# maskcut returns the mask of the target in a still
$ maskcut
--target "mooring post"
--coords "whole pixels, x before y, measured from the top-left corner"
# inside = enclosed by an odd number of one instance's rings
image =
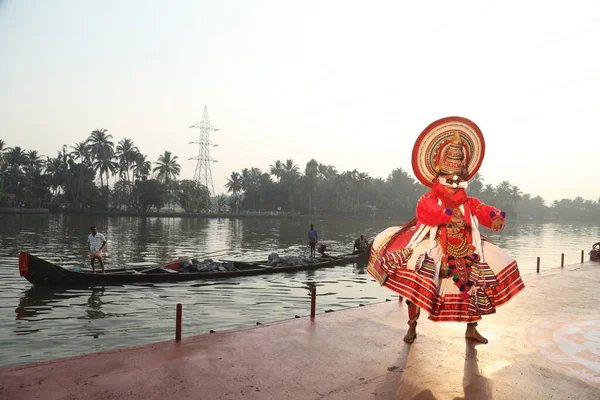
[[[581,253],[581,263],[584,263],[584,250],[582,250]]]
[[[540,257],[537,257],[537,273],[541,272],[540,271]]]
[[[177,341],[181,341],[182,321],[182,305],[183,304],[179,303],[176,306],[176,335],[175,340]]]
[[[311,319],[314,319],[315,317],[316,303],[316,288],[312,288],[311,291]]]
[[[561,268],[565,267],[564,266],[564,253],[561,253]]]

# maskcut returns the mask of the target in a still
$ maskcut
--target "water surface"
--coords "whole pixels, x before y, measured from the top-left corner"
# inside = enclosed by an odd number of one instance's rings
[[[214,280],[164,284],[112,286],[84,289],[54,289],[35,287],[19,276],[17,262],[18,250],[26,250],[47,259],[68,265],[87,263],[86,240],[91,223],[107,236],[106,267],[142,262],[151,264],[181,256],[196,256],[200,258],[262,260],[273,251],[283,254],[307,254],[306,237],[309,223],[314,223],[322,241],[335,253],[344,253],[351,250],[354,238],[363,233],[371,237],[396,222],[352,220],[226,219],[0,215],[0,345],[2,352],[0,368],[38,361],[170,339],[174,337],[175,305],[182,302],[184,309],[183,336],[291,318],[310,314],[310,288],[317,287],[317,313],[397,298],[392,292],[379,286],[366,272],[365,265],[353,264],[320,270]],[[528,275],[535,273],[537,256],[542,257],[542,270],[560,266],[560,253],[565,253],[566,263],[580,262],[580,250],[588,251],[598,239],[600,228],[593,225],[559,224],[510,224],[502,233],[483,232],[517,259],[526,284]]]

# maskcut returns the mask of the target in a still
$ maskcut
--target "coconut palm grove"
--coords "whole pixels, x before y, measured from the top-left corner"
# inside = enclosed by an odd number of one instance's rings
[[[355,169],[348,171],[338,171],[335,166],[323,164],[312,158],[303,169],[291,159],[273,161],[266,172],[255,166],[232,172],[223,189],[227,192],[210,199],[207,188],[191,180],[178,180],[181,170],[177,156],[166,150],[155,160],[149,160],[131,139],[124,138],[116,142],[106,129],[98,129],[79,142],[62,146],[54,156],[42,156],[38,151],[6,143],[0,139],[0,207],[45,208],[65,212],[92,211],[135,212],[154,213],[178,209],[185,213],[268,214],[412,218],[417,200],[427,189],[401,168],[394,169],[386,178],[372,177]],[[587,200],[580,197],[558,200],[548,205],[543,198],[526,193],[506,180],[497,184],[486,183],[478,173],[469,183],[469,194],[504,210],[514,217],[531,220],[544,220],[551,219],[600,221],[600,200]]]

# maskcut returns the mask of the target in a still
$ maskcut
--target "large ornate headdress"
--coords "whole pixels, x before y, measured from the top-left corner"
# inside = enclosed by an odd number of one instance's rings
[[[485,151],[485,143],[482,133],[476,124],[466,118],[458,117],[446,117],[432,123],[420,134],[415,143],[412,155],[412,164],[414,173],[422,184],[431,187],[435,179],[440,175],[455,175],[466,181],[473,177],[478,170],[484,157]]]

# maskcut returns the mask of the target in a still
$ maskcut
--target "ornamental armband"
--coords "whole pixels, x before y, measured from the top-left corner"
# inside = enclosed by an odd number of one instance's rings
[[[499,216],[495,211],[491,211],[490,214],[490,218],[494,219],[496,217],[500,217],[500,216],[505,219],[506,217],[506,213],[504,211],[500,211],[500,212]]]

